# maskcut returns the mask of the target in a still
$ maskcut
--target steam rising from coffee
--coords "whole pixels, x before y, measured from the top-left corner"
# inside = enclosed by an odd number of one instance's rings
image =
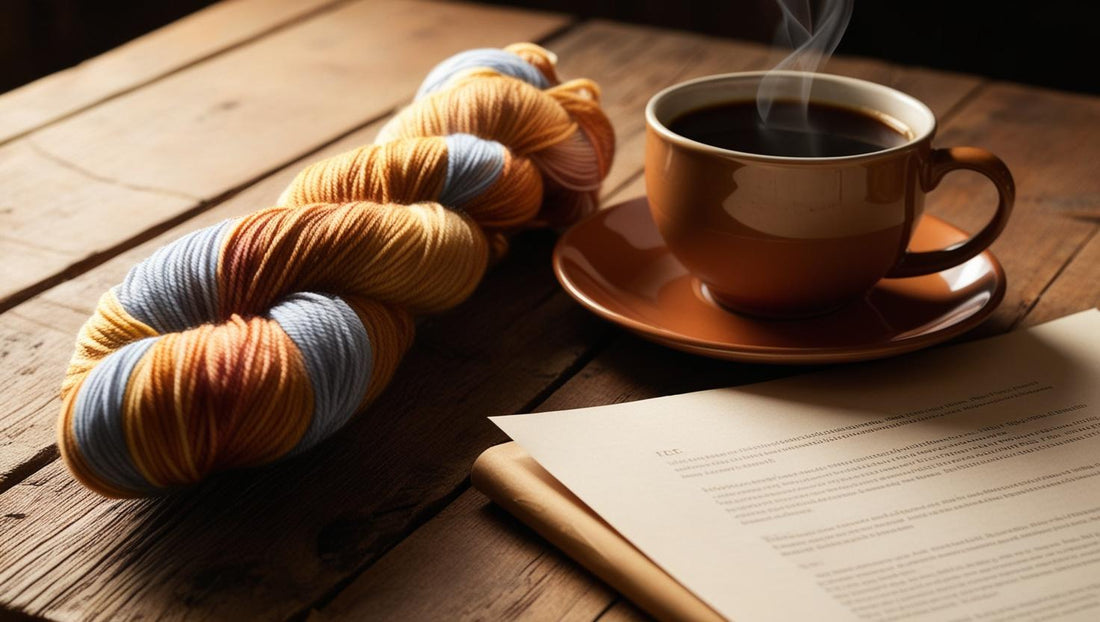
[[[812,76],[799,79],[798,91],[801,106],[792,114],[776,115],[773,110],[777,97],[781,91],[780,83],[791,79],[778,76],[776,70],[797,70],[813,73],[829,59],[839,43],[848,25],[853,8],[853,0],[775,0],[781,12],[782,19],[777,29],[774,41],[775,45],[788,47],[794,50],[764,77],[758,89],[756,100],[758,115],[764,127],[770,130],[782,130],[813,131],[808,115]]]

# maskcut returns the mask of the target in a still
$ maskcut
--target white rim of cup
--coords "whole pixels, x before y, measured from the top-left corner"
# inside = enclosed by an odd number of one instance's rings
[[[661,90],[650,98],[645,109],[645,122],[665,139],[682,146],[719,155],[734,155],[763,162],[781,163],[844,162],[878,158],[885,154],[907,150],[916,144],[933,136],[937,128],[936,116],[927,105],[910,95],[887,86],[865,80],[835,74],[782,70],[763,71],[739,72],[710,75],[678,83]],[[657,118],[655,109],[660,101],[677,91],[693,85],[737,79],[761,78],[769,74],[794,77],[809,77],[813,80],[831,81],[856,88],[869,90],[898,99],[922,112],[928,118],[928,127],[900,145],[872,152],[843,156],[779,156],[740,151],[718,147],[690,139],[673,132]],[[878,112],[896,119],[895,115],[882,111]],[[898,122],[912,129],[910,125],[898,118]]]

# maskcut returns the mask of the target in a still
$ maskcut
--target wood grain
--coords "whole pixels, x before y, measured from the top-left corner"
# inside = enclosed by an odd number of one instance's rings
[[[124,502],[104,500],[81,488],[56,460],[0,495],[5,513],[21,517],[0,522],[0,604],[14,610],[58,619],[151,617],[183,614],[238,619],[281,618],[307,608],[442,507],[464,480],[471,459],[486,445],[502,440],[484,418],[487,413],[522,411],[579,363],[606,329],[566,300],[549,296],[556,288],[547,260],[553,236],[543,232],[522,235],[508,261],[501,263],[470,302],[448,314],[422,323],[415,347],[380,401],[316,452],[265,469],[226,475],[194,490],[164,499]]]
[[[415,444],[426,434],[410,429],[381,446],[387,448],[380,460],[392,462],[378,472],[408,475],[408,485],[428,488],[421,505],[401,503],[390,522],[371,532],[370,518],[387,504],[385,483],[364,483],[363,495],[351,494],[353,507],[363,508],[351,536],[379,541],[382,550],[415,524],[417,512],[438,503],[462,483],[473,456],[500,437],[482,418],[487,413],[521,410],[599,343],[608,329],[561,296],[548,270],[549,237],[528,236],[535,251],[519,249],[492,275],[476,298],[465,306],[468,317],[456,316],[426,322],[414,353],[386,397],[376,409],[386,412],[395,408],[410,415],[435,408],[437,414],[420,422],[432,429],[431,442],[439,445],[422,458],[401,458],[426,449]],[[129,529],[166,529],[142,520],[143,515],[129,515],[87,538],[98,545],[72,558],[72,542],[37,541],[56,532],[48,526],[71,518],[51,515],[20,523],[17,529],[40,529],[28,548],[3,552],[24,562],[13,566],[12,580],[19,576],[18,599],[4,603],[21,610],[54,616],[66,602],[80,602],[108,586],[85,576],[89,567],[133,564],[120,556],[114,548],[131,538]],[[20,317],[69,317],[74,329],[82,313],[69,309],[71,300],[85,300],[89,307],[104,287],[116,280],[135,255],[144,255],[163,240],[156,240],[50,292],[16,309]],[[154,575],[174,578],[173,593],[192,593],[194,576],[237,557],[218,546],[188,542],[185,550],[209,552]],[[307,590],[314,598],[359,562],[381,552],[371,549],[360,551],[341,540],[332,554],[349,560],[348,567],[314,579]],[[51,483],[69,477],[54,463],[3,496],[5,503],[40,506],[26,495],[39,492],[35,482],[45,473]],[[242,546],[249,572],[263,575],[291,562],[285,557],[262,562],[247,557],[248,550],[265,551],[266,558],[302,554],[296,547],[273,555],[263,540]],[[133,598],[138,592],[150,611],[165,612],[181,605],[176,599],[135,589],[114,598]],[[258,187],[164,237],[173,237],[183,230],[233,213],[235,206],[260,191]],[[308,530],[283,538],[297,547],[318,537],[315,529],[344,534],[344,523],[330,515],[336,526],[308,523]],[[242,613],[251,603],[241,594],[211,608],[219,612]],[[440,395],[425,400],[424,378],[452,378]],[[36,572],[39,556],[65,556],[73,563]],[[315,500],[294,502],[340,515],[347,504]],[[85,494],[77,514],[94,513],[103,501]],[[444,414],[456,408],[465,423],[455,426],[444,422]],[[623,90],[639,110],[647,94]],[[37,431],[38,447],[53,435],[48,424]],[[199,538],[199,524],[180,530],[185,539]],[[96,601],[102,610],[117,613],[115,600]],[[496,334],[501,324],[513,327],[503,340]],[[213,507],[226,502],[207,499],[193,504]],[[256,509],[255,516],[273,517],[270,509]],[[251,526],[242,537],[252,540],[255,526]],[[349,495],[348,490],[329,490],[326,494]],[[358,449],[345,458],[357,464]],[[533,270],[542,276],[534,280],[526,273]],[[474,390],[470,383],[489,383]],[[347,463],[335,472],[347,474]],[[57,359],[68,354],[58,347]],[[278,475],[250,474],[264,479]],[[602,54],[597,46],[589,54]],[[619,95],[607,98],[611,105]],[[379,441],[360,441],[372,446]],[[627,72],[619,80],[630,80]]]
[[[613,175],[621,183],[609,201],[641,194],[642,139],[645,127],[641,112],[649,96],[662,87],[697,75],[757,68],[769,58],[767,50],[713,39],[595,21],[572,30],[557,46],[564,66],[576,66],[600,82],[615,120],[620,147]],[[369,615],[387,619],[425,619],[435,612],[445,612],[444,617],[470,618],[461,611],[498,611],[501,594],[512,589],[510,581],[501,582],[495,566],[485,566],[467,541],[492,528],[483,512],[447,512],[435,518],[366,572],[320,612],[349,620]],[[611,349],[603,351],[535,410],[541,411],[613,403],[690,390],[747,383],[799,372],[796,368],[758,366],[716,361],[673,351],[630,337],[619,337]],[[888,82],[932,101],[943,114],[979,86],[980,79],[919,69],[903,70],[865,59],[836,59],[832,68],[835,72]],[[533,551],[526,547],[500,546],[498,564],[507,568],[536,568],[539,574],[525,580],[538,582],[540,598],[554,589],[552,602],[574,602],[581,596],[573,584],[549,580],[576,565],[541,546]],[[456,609],[456,591],[434,583],[409,598],[390,598],[388,593],[397,582],[392,578],[444,572],[442,568],[461,563],[466,555],[462,583],[461,610]],[[613,619],[645,619],[630,604],[613,607],[607,614]],[[541,617],[547,611],[528,608],[522,600],[523,614]]]
[[[1097,158],[1097,142],[1089,131],[1100,127],[1094,116],[1096,100],[1047,92],[1034,92],[1037,102],[1029,105],[1030,89],[1001,85],[976,90],[973,82],[957,84],[954,101],[943,99],[934,104],[941,119],[948,119],[939,144],[956,144],[961,141],[992,148],[1013,166],[1022,191],[1017,217],[1023,220],[1022,230],[998,244],[997,253],[1009,268],[1010,283],[1040,283],[1058,276],[1036,307],[1036,314],[1049,319],[1100,304],[1100,243],[1095,233],[1096,180],[1084,171]],[[624,333],[535,409],[545,411],[592,406],[773,379],[810,370],[806,368],[771,367],[710,360],[670,350]],[[444,591],[438,602],[429,596],[396,606],[373,599],[374,591],[387,574],[402,574],[412,568],[429,573],[439,563],[453,564],[468,546],[460,543],[488,525],[483,514],[454,512],[441,514],[407,539],[416,546],[396,548],[343,591],[331,606],[343,616],[361,615],[375,607],[394,617],[446,606],[454,597]],[[836,60],[833,70],[888,82],[930,102],[938,90],[934,73],[920,71],[908,76],[878,62]],[[944,216],[970,219],[961,226],[978,227],[984,214],[969,203],[982,197],[981,179],[963,179],[944,186],[929,210]],[[499,597],[500,581],[486,574],[478,584],[466,575],[466,606],[491,606]],[[544,550],[510,545],[501,549],[502,563],[515,568],[544,558]],[[1042,125],[1052,141],[1066,140],[1073,149],[1028,149],[1029,142],[1038,138],[1021,129],[1029,125]],[[1074,256],[1079,244],[1060,250],[1061,238],[1022,233],[1034,229],[1089,236],[1089,242]],[[598,619],[644,619],[644,615],[628,604],[616,603]],[[636,176],[619,189],[619,196],[632,196],[643,192],[642,180]],[[566,602],[576,597],[571,587],[561,583],[558,598]],[[1001,319],[1002,326],[1017,320],[1020,308]],[[553,565],[542,569],[549,576],[564,570]],[[552,558],[565,569],[575,565],[557,556]],[[1069,267],[1058,273],[1067,256],[1073,256]],[[1051,225],[1043,219],[1077,221]],[[1070,137],[1089,125],[1082,138]],[[1045,109],[1039,120],[1027,118]],[[1022,256],[1040,252],[1038,260]],[[1019,301],[1027,298],[1027,292],[1017,293]]]
[[[302,459],[264,471],[240,474],[189,494],[164,501],[121,503],[102,500],[76,486],[60,464],[55,461],[0,497],[0,503],[12,517],[0,522],[0,603],[15,610],[62,619],[84,617],[97,610],[103,618],[203,611],[225,617],[281,617],[310,605],[365,560],[382,552],[452,493],[466,475],[468,458],[497,437],[482,418],[486,412],[509,412],[524,408],[574,365],[606,328],[562,298],[546,299],[558,289],[547,264],[552,235],[533,233],[520,238],[508,260],[494,271],[473,301],[448,315],[423,322],[415,351],[404,364],[398,381],[371,411],[379,416],[347,430],[346,447],[328,446],[314,457],[329,473],[301,473]],[[101,291],[118,280],[135,260],[183,232],[254,208],[276,193],[300,167],[298,163],[172,231],[0,316],[0,324],[10,320],[16,358],[48,345],[29,341],[37,332],[15,322],[34,318],[60,327],[58,344],[48,343],[52,364],[34,362],[12,372],[26,377],[20,404],[43,400],[40,410],[20,413],[19,422],[36,421],[22,444],[50,447],[56,385],[72,344],[67,342]],[[372,140],[375,126],[351,136],[308,160]],[[76,505],[50,502],[55,494],[78,501]],[[304,569],[290,578],[281,578],[287,567]],[[515,328],[501,339],[500,325]],[[219,542],[200,542],[218,533]],[[179,531],[183,541],[165,537]]]
[[[561,16],[461,4],[402,0],[358,0],[232,50],[0,147],[0,167],[9,172],[0,187],[0,308],[99,261],[152,232],[199,212],[209,204],[405,102],[433,64],[464,48],[505,45],[518,40],[537,39],[567,23]]]
[[[1091,308],[1100,307],[1100,226],[1098,226],[1083,247],[1072,259],[1047,290],[1043,292],[1036,304],[1022,321],[1021,326],[1030,326],[1048,321]],[[1096,205],[1100,207],[1100,201]]]
[[[196,489],[161,500],[120,502],[100,499],[77,485],[52,456],[53,397],[75,330],[103,289],[118,281],[127,267],[165,241],[208,222],[263,206],[299,167],[295,164],[162,236],[0,315],[1,382],[17,384],[0,401],[0,468],[15,485],[0,497],[0,605],[12,611],[58,619],[159,617],[282,618],[319,609],[315,616],[407,618],[414,611],[478,618],[480,612],[617,619],[634,614],[577,569],[501,517],[493,524],[464,483],[470,462],[486,446],[504,439],[483,419],[486,414],[593,405],[771,378],[794,370],[716,362],[664,349],[620,333],[586,313],[559,291],[549,269],[550,234],[527,233],[469,302],[448,314],[424,321],[415,347],[381,401],[332,440],[310,454],[266,469],[226,475]],[[640,109],[655,88],[687,77],[764,63],[768,56],[752,46],[606,23],[592,23],[573,30],[550,46],[561,55],[563,72],[598,79],[621,140],[610,186],[623,198],[640,183]],[[952,118],[943,136],[991,147],[1034,182],[1038,171],[1054,171],[1043,200],[1029,199],[1032,211],[1060,196],[1087,202],[1094,187],[1073,167],[1062,177],[1052,150],[1029,156],[1026,140],[1015,146],[1005,135],[1030,123],[1011,114],[1044,114],[1053,134],[1090,154],[1058,121],[1095,123],[1090,99],[1039,92],[1036,107],[1028,106],[1028,90],[1004,85],[983,88],[980,80],[856,59],[834,70],[896,83]],[[265,155],[249,162],[252,177],[236,179],[199,161],[191,171],[168,171],[162,161],[140,169],[141,176],[123,180],[131,192],[180,198],[182,215],[202,204],[202,193],[177,197],[182,180],[210,173],[199,186],[236,188],[286,161]],[[116,120],[98,111],[134,98],[143,105],[128,109],[152,121],[142,89],[87,113],[94,120],[72,147],[58,143],[22,145],[24,156],[82,158],[98,168],[85,171],[108,179],[124,157],[115,153],[101,163],[86,152],[90,140],[104,138]],[[282,157],[300,155],[369,117],[344,116],[342,128],[295,121],[293,131],[272,130],[291,144]],[[1053,273],[1090,275],[1088,238],[1096,223],[1087,223],[1069,252],[1053,255]],[[982,184],[965,180],[958,190],[942,190],[941,214],[964,216]],[[220,57],[149,86],[187,90],[180,77],[221,61]],[[322,152],[336,151],[370,139],[371,127]],[[1041,243],[1003,249],[1003,257],[1048,248]],[[1048,271],[1037,258],[1030,278],[1037,284]],[[367,11],[356,4],[315,18],[313,24],[344,11]],[[463,569],[456,592],[443,579]],[[292,34],[287,30],[225,56]],[[424,577],[429,591],[407,583],[410,577]],[[1017,257],[1016,269],[1028,273],[1029,260]],[[996,111],[1003,117],[993,124],[984,117]],[[174,124],[183,118],[164,108]],[[81,114],[47,132],[84,118]]]
[[[1100,160],[1100,98],[998,83],[982,90],[942,129],[935,146],[971,145],[986,148],[1001,157],[1012,171],[1018,189],[1015,209],[1007,228],[991,248],[1007,272],[1008,290],[1004,301],[992,318],[973,333],[970,338],[1003,332],[1021,322],[1074,256],[1096,232],[1095,206],[1100,203],[1100,176],[1096,175],[1096,162]],[[995,196],[988,181],[974,173],[949,174],[940,188],[929,194],[928,210],[967,231],[977,231],[992,214]],[[1100,300],[1094,296],[1091,302],[1079,299],[1080,308],[1063,306],[1065,312],[1094,307]],[[1092,219],[1084,211],[1091,206],[1094,210]]]
[[[0,384],[7,389],[0,393],[0,490],[4,490],[27,474],[56,457],[54,423],[59,407],[58,390],[74,345],[76,332],[94,309],[100,295],[121,280],[131,266],[148,256],[159,247],[193,230],[216,223],[223,219],[242,215],[269,203],[312,157],[289,166],[228,201],[136,247],[0,315]],[[368,142],[376,128],[372,127],[321,152],[327,154]]]
[[[370,618],[380,620],[497,620],[521,618],[592,621],[616,598],[612,591],[552,547],[540,537],[475,490],[468,490],[446,508],[438,517],[406,539],[373,567],[370,574],[318,612],[317,620]],[[465,532],[449,529],[453,524],[471,524],[473,529]],[[434,560],[438,563],[416,565],[403,562],[407,559]]]
[[[357,132],[332,146],[288,166],[224,204],[38,297],[0,316],[0,335],[6,335],[8,356],[17,366],[0,368],[0,381],[10,377],[15,387],[0,413],[0,443],[8,449],[0,455],[0,490],[13,473],[26,471],[25,461],[31,457],[52,458],[53,420],[42,413],[58,407],[52,399],[71,351],[73,335],[93,308],[102,292],[120,281],[128,268],[160,246],[192,230],[266,205],[301,167],[318,158],[373,140],[373,129]],[[556,41],[554,47],[562,59],[563,75],[591,75],[600,80],[604,90],[604,103],[618,130],[636,123],[650,91],[633,87],[638,79],[647,81],[647,86],[657,88],[691,72],[716,71],[716,67],[745,66],[762,57],[760,49],[732,43],[711,53],[709,62],[701,62],[707,45],[679,32],[659,37],[655,31],[605,24],[582,28]],[[607,187],[612,190],[619,180],[635,178],[641,167],[641,153],[633,151],[620,152]],[[54,328],[51,343],[32,348],[43,336],[27,328],[27,318],[36,318]],[[623,50],[624,57],[609,57],[609,50]],[[688,52],[676,52],[686,45]],[[579,73],[590,68],[590,74]]]
[[[1014,170],[1020,195],[1013,223],[993,249],[1008,270],[1010,294],[997,316],[966,339],[1002,331],[1017,324],[1032,325],[1100,305],[1100,218],[1100,181],[1088,169],[1100,156],[1096,133],[1100,128],[1100,99],[999,84],[969,95],[964,106],[951,116],[937,144],[971,144],[987,147],[1002,156]],[[535,410],[549,411],[620,402],[779,378],[811,369],[756,366],[709,360],[669,350],[624,333]],[[984,186],[985,180],[972,177],[946,183],[928,209],[973,231],[982,224],[983,210],[974,208],[973,201],[994,199]],[[599,619],[635,619],[632,606],[621,612],[616,605]],[[621,190],[625,197],[644,191],[639,179]],[[461,534],[473,526],[454,524],[450,530]]]
[[[6,388],[0,395],[0,491],[55,456],[52,411],[57,412],[56,395],[77,331],[104,291],[120,281],[129,267],[165,243],[199,227],[270,205],[297,171],[318,158],[373,141],[374,127],[358,132],[328,148],[292,162],[223,205],[119,256],[128,245],[179,220],[210,208],[206,201],[89,177],[84,173],[53,162],[34,147],[38,134],[0,149],[0,166],[6,166],[1,196],[21,208],[0,206],[0,258],[10,252],[8,261],[0,260],[0,290],[28,275],[40,276],[71,260],[70,269],[81,272],[89,265],[78,258],[92,248],[99,263],[113,254],[116,259],[0,316],[0,385]],[[489,20],[493,23],[465,36],[466,45],[505,44],[515,37],[534,39],[563,20],[533,13],[529,18],[515,12],[450,4],[428,19],[417,15],[436,4],[392,2],[370,7],[352,5],[330,15],[346,23],[335,31],[307,32],[308,37],[336,35],[344,28],[365,28],[362,20],[383,17],[393,22],[370,27],[426,37],[443,28],[443,19],[457,25]],[[405,62],[423,64],[416,78],[399,72],[386,79],[382,68],[375,68],[374,84],[392,87],[384,96],[390,103],[406,100],[428,66],[462,46],[463,34],[453,34],[438,45],[450,46],[435,59],[413,55]],[[287,123],[298,128],[298,150],[309,151],[331,139],[327,134],[310,137],[311,121],[298,115]],[[259,41],[270,48],[259,53],[241,49],[237,53],[270,60],[272,53],[289,53],[303,35],[284,34],[291,43]],[[199,92],[210,80],[202,76],[212,71],[226,80],[247,67],[236,60],[233,71],[200,66],[190,70],[203,75],[186,78]],[[364,102],[345,102],[346,132],[373,110]],[[259,168],[247,172],[245,162],[238,162],[242,183],[250,183],[269,171]],[[50,249],[29,241],[45,237],[57,241]],[[35,217],[27,206],[39,199],[45,203]],[[353,72],[340,79],[350,83],[359,81]],[[73,275],[66,271],[51,276],[57,281]],[[62,254],[56,250],[62,242],[73,246]],[[49,199],[46,192],[52,189],[62,201]],[[381,111],[383,100],[375,100],[375,112]],[[117,102],[132,111],[129,100]],[[127,145],[119,142],[114,148],[125,151]],[[294,151],[273,149],[290,157]],[[132,150],[133,157],[141,157],[141,149]],[[406,71],[399,64],[392,71]],[[329,14],[315,21],[326,22]]]
[[[344,0],[235,0],[216,4],[71,68],[53,74],[6,93],[0,96],[0,144],[125,92],[141,87],[160,77],[262,36],[285,25],[305,19]]]

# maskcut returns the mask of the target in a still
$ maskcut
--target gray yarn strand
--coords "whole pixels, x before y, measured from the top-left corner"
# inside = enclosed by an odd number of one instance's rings
[[[144,478],[133,463],[123,428],[121,415],[122,403],[133,368],[160,337],[150,337],[128,344],[104,358],[84,379],[75,401],[72,430],[80,453],[88,467],[102,480],[128,490],[149,493],[158,490]]]
[[[315,293],[298,293],[283,299],[269,311],[268,317],[278,322],[303,355],[315,397],[314,411],[309,428],[289,455],[294,455],[312,447],[337,431],[354,415],[366,391],[373,366],[373,356],[368,334],[359,317],[347,303],[338,297]]]
[[[535,67],[516,54],[501,49],[484,48],[470,50],[454,55],[435,66],[422,83],[416,95],[416,100],[443,88],[451,77],[464,70],[482,68],[492,69],[499,73],[519,79],[541,89],[549,88],[550,84],[544,75]]]
[[[216,278],[220,251],[224,238],[234,221],[228,221],[193,232],[163,247],[131,269],[122,283],[114,289],[121,306],[132,316],[162,333],[182,331],[216,319],[218,302]]]
[[[448,148],[447,174],[439,200],[441,204],[447,207],[460,209],[469,200],[479,195],[496,182],[504,168],[505,147],[496,141],[487,140],[468,134],[451,134],[445,138]]]

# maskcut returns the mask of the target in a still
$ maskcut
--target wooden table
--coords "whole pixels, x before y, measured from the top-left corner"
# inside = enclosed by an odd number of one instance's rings
[[[658,88],[697,75],[769,67],[777,57],[761,46],[648,28],[474,5],[368,0],[239,0],[215,6],[93,60],[0,97],[0,617],[29,615],[52,619],[171,617],[227,619],[346,618],[429,619],[534,617],[603,620],[639,618],[632,606],[468,487],[468,469],[480,450],[506,439],[486,420],[486,415],[587,406],[780,377],[803,369],[724,363],[682,354],[640,340],[592,316],[563,294],[550,271],[551,232],[524,233],[468,303],[421,323],[416,344],[381,400],[317,451],[269,468],[226,475],[188,492],[155,500],[123,501],[101,499],[75,482],[58,459],[54,436],[58,389],[76,333],[102,293],[157,247],[191,230],[269,205],[303,164],[371,141],[382,122],[407,100],[431,65],[461,48],[534,40],[558,52],[562,75],[597,79],[618,134],[618,155],[603,194],[607,204],[642,193],[643,105]],[[1015,173],[1019,194],[1013,220],[993,249],[1008,273],[1008,294],[995,315],[967,338],[1013,330],[1097,305],[1100,297],[1100,99],[865,59],[835,59],[827,69],[892,85],[925,100],[942,121],[938,145],[981,145],[999,154]],[[975,174],[951,176],[932,197],[929,211],[973,231],[992,213],[993,190]]]

